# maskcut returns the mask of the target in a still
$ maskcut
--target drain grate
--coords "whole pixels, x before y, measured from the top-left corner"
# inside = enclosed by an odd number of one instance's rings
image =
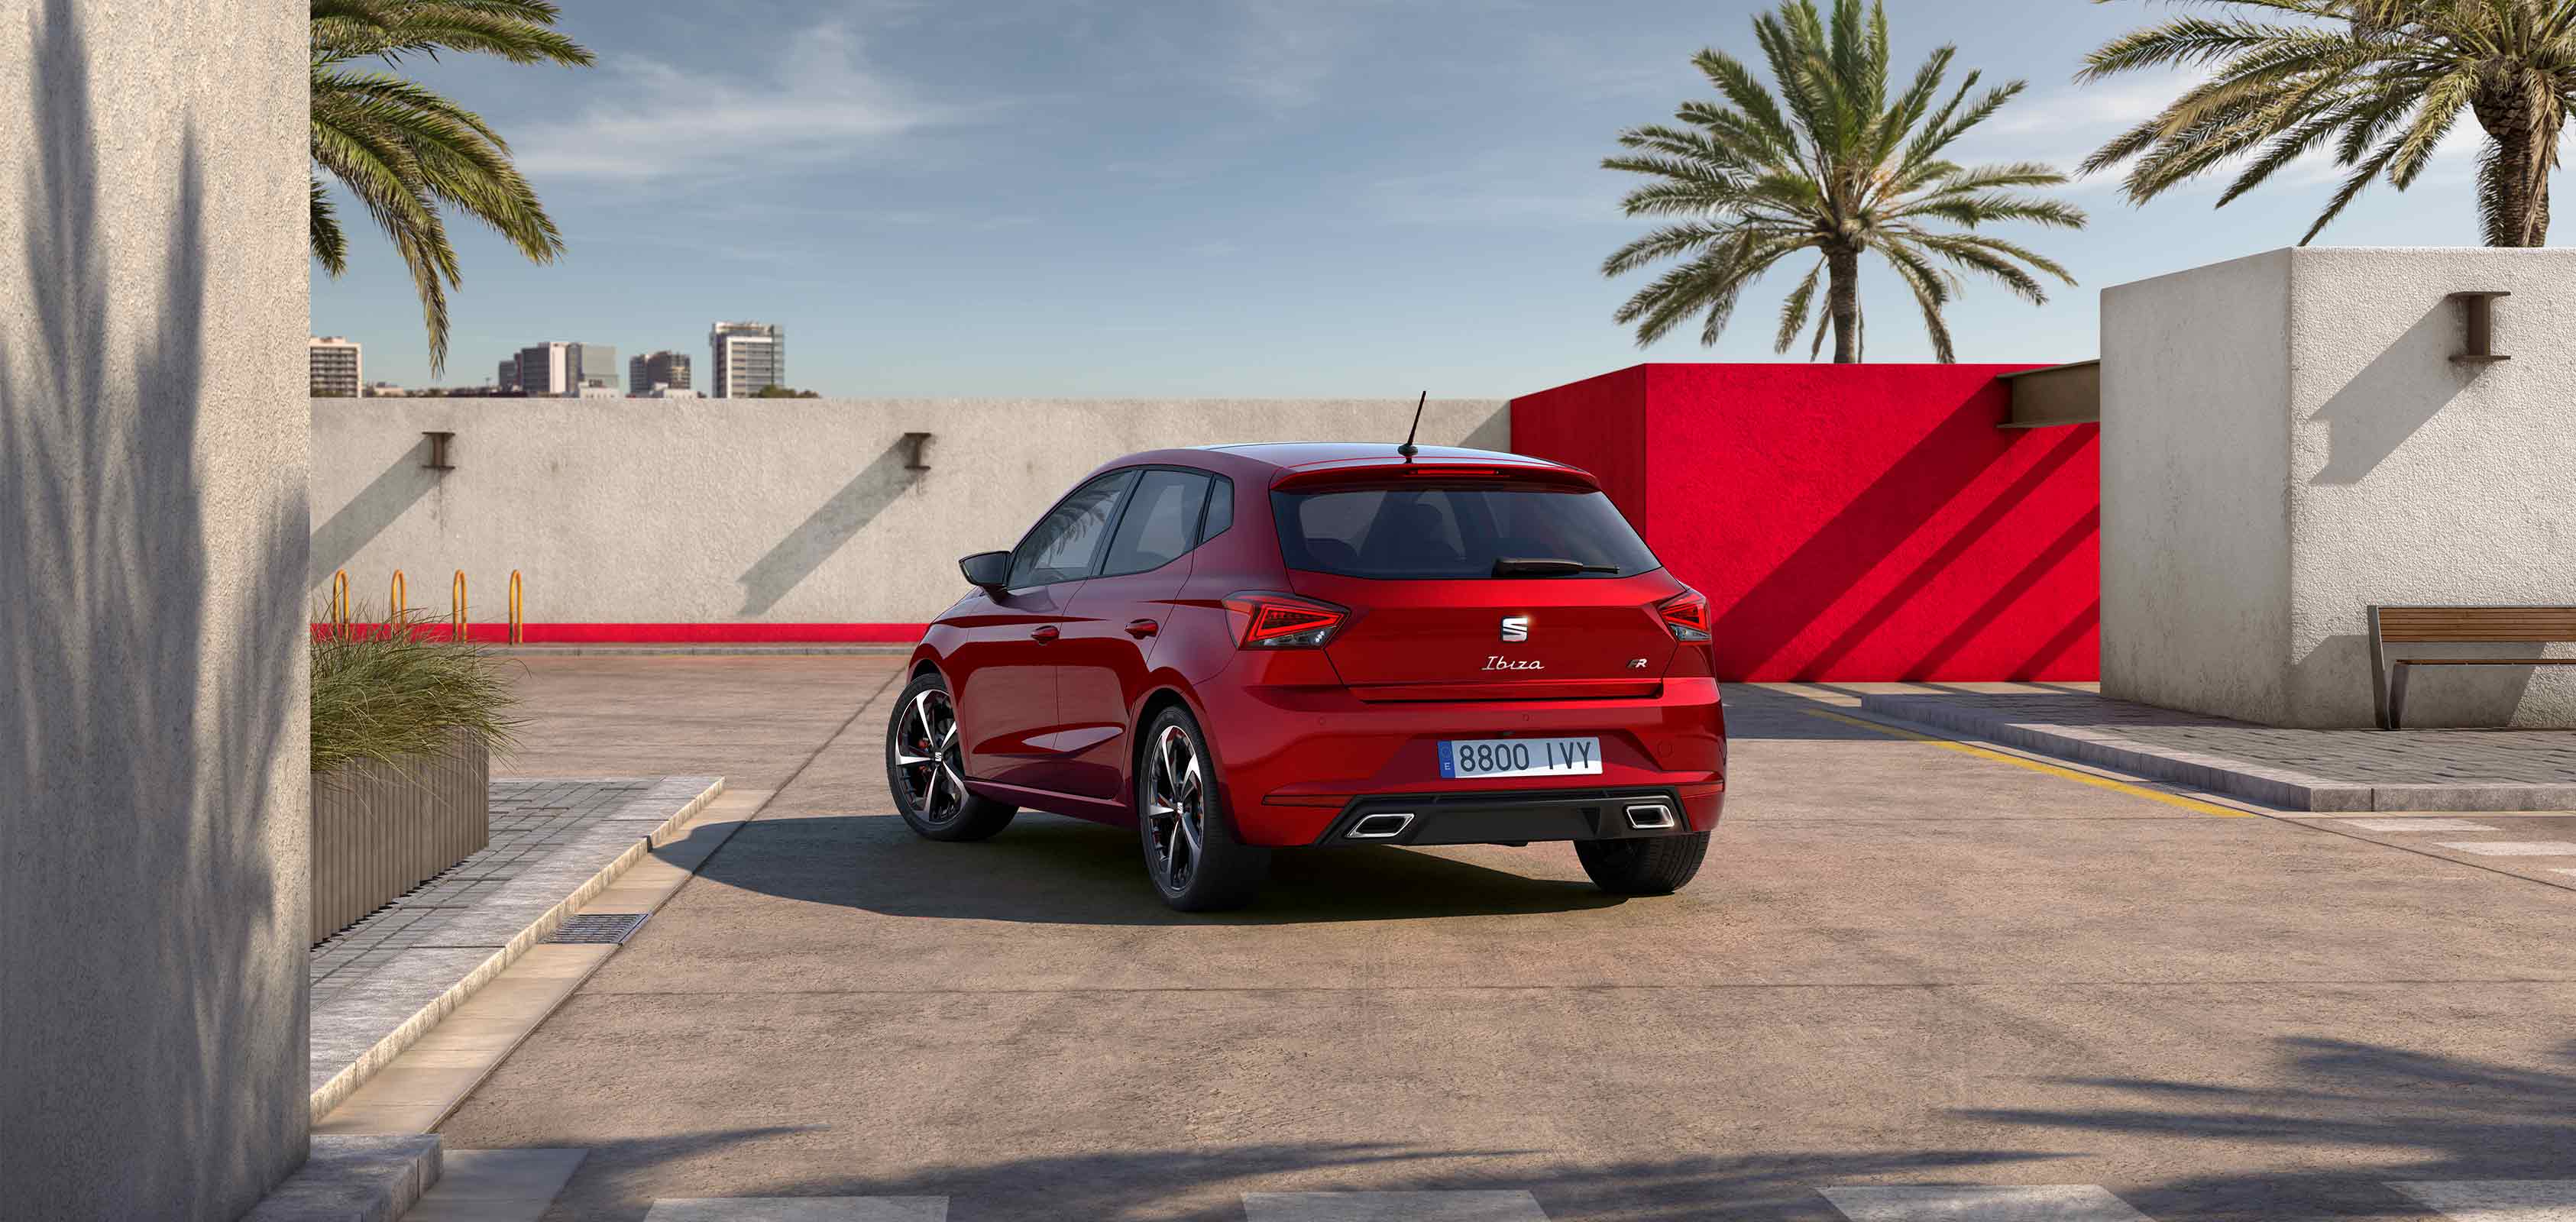
[[[630,938],[646,920],[649,914],[639,913],[603,913],[599,914],[577,914],[566,919],[546,941],[552,943],[595,944],[622,944]]]

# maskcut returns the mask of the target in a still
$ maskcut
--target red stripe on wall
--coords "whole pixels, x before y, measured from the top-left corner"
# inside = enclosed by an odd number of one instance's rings
[[[523,625],[523,644],[913,644],[921,639],[928,625],[917,623],[530,623]],[[505,623],[469,623],[468,640],[481,643],[506,644],[509,630]],[[444,620],[419,625],[421,634],[441,639],[450,636],[450,625]],[[312,626],[317,635],[327,629],[326,624]],[[376,625],[351,625],[369,630]]]

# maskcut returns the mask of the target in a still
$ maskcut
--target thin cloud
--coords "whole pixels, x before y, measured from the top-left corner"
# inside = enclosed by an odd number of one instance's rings
[[[841,160],[917,130],[971,121],[971,112],[930,102],[866,63],[861,39],[842,21],[809,27],[788,39],[783,62],[757,80],[710,74],[639,56],[608,62],[591,91],[598,98],[571,121],[536,127],[516,143],[517,160],[534,174],[609,179],[637,179],[789,169],[821,160]]]

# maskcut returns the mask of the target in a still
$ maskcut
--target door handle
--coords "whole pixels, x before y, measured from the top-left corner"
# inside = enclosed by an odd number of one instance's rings
[[[1130,636],[1140,639],[1157,635],[1158,625],[1155,620],[1140,618],[1129,622],[1125,630]]]
[[[1060,630],[1052,625],[1042,625],[1032,630],[1030,636],[1040,643],[1047,643],[1052,642],[1060,636]]]

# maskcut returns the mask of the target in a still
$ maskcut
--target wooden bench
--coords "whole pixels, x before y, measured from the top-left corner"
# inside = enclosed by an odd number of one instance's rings
[[[2576,607],[2517,606],[2368,606],[2367,610],[2374,699],[2378,725],[2383,729],[2400,729],[2410,666],[2576,666],[2576,657],[2401,658],[2391,664],[2386,649],[2387,644],[2576,642]]]

